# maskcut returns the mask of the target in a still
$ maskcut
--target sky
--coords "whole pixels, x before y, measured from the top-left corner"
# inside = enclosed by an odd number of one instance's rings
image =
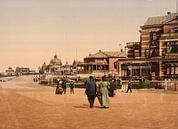
[[[126,42],[139,41],[139,34],[140,26],[144,24],[148,17],[165,15],[169,12],[176,12],[176,0],[0,0],[0,73],[10,66],[14,68],[18,66],[23,67],[28,67],[35,70],[45,62],[48,64],[55,54],[55,52],[65,65],[66,61],[72,63],[74,59],[82,61],[84,57],[97,52],[100,50],[111,51],[118,51],[125,46]]]

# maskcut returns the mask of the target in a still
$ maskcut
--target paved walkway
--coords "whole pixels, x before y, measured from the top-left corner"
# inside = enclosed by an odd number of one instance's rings
[[[127,93],[117,92],[115,97],[110,99],[110,109],[103,109],[99,108],[99,104],[96,98],[95,106],[92,110],[88,106],[88,102],[83,89],[75,89],[75,95],[70,95],[68,90],[67,95],[54,95],[55,87],[45,87],[32,82],[32,77],[18,77],[20,78],[15,78],[9,81],[0,83],[0,129],[178,129],[178,94],[167,93],[161,92],[147,92],[137,91],[133,93]]]

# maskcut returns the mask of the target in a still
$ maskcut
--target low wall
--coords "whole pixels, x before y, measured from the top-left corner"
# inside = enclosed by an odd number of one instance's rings
[[[159,81],[153,80],[155,81],[150,81],[150,86],[148,88],[163,89],[171,91],[178,91],[178,81]],[[138,89],[143,88],[139,85],[139,81],[133,81],[131,82],[133,85],[133,89]],[[122,83],[123,85],[127,85],[128,83],[128,81],[123,81]]]

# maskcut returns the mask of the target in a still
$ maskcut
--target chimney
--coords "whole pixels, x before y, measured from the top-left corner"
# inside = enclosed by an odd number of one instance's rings
[[[171,12],[167,12],[167,19],[170,19],[171,17]]]
[[[171,13],[172,12],[167,12],[167,15],[170,15]]]

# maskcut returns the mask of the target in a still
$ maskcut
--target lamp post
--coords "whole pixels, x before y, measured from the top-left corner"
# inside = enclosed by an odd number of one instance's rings
[[[120,52],[122,52],[122,46],[121,48],[122,44],[120,42],[119,46],[120,48]]]

